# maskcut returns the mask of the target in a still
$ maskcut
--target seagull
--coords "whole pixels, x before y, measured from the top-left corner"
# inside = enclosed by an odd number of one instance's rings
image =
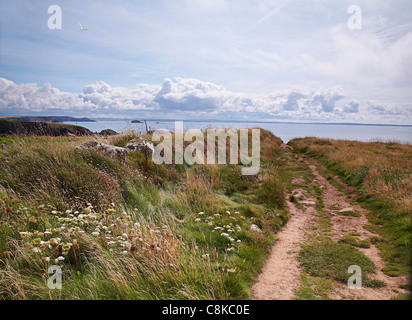
[[[79,23],[78,23],[80,27],[80,31],[88,31],[88,29],[87,28],[83,28],[81,24]]]

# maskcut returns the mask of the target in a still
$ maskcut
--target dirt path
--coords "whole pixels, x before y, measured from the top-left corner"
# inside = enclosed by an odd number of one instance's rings
[[[301,208],[299,208],[292,202],[288,200],[288,209],[291,215],[290,219],[284,228],[277,234],[278,240],[272,249],[270,256],[266,262],[262,272],[258,277],[256,282],[252,288],[252,299],[257,300],[288,300],[292,299],[300,283],[300,278],[301,268],[296,258],[296,256],[300,249],[299,243],[305,240],[306,235],[312,224],[312,220],[317,217],[316,202],[313,198],[308,195],[305,190],[299,189],[294,189],[291,194],[297,199],[301,199]],[[299,178],[294,182],[299,183]]]
[[[274,246],[262,272],[252,288],[252,299],[259,300],[289,300],[293,298],[300,284],[301,267],[297,260],[297,254],[300,249],[299,243],[305,240],[314,222],[318,216],[315,199],[301,189],[295,189],[291,192],[295,199],[298,199],[299,205],[289,201],[288,206],[291,217],[284,229],[277,234],[278,240]],[[337,241],[352,231],[359,234],[359,239],[364,240],[376,235],[364,229],[362,225],[369,224],[365,215],[366,210],[357,205],[351,205],[348,198],[319,173],[316,167],[321,165],[315,161],[311,163],[294,155],[290,152],[286,152],[289,158],[295,156],[297,161],[303,162],[308,165],[315,177],[314,182],[324,190],[322,196],[325,206],[325,212],[331,220],[333,233],[332,238]],[[338,285],[330,295],[331,299],[388,300],[398,295],[395,291],[406,292],[398,288],[400,284],[408,282],[407,277],[400,277],[392,278],[384,274],[381,270],[385,264],[379,254],[378,248],[372,244],[369,249],[359,249],[376,264],[377,273],[370,278],[384,281],[388,286],[381,288],[374,288],[350,289],[344,285]],[[359,217],[341,215],[343,213],[352,212],[360,212]],[[297,179],[291,183],[301,183],[302,179]],[[340,184],[345,185],[339,181]]]
[[[333,238],[336,242],[349,233],[354,232],[361,236],[357,237],[361,240],[368,240],[370,237],[379,235],[370,232],[362,227],[369,223],[366,215],[367,211],[358,205],[350,204],[349,199],[326,179],[318,173],[317,168],[313,163],[309,165],[317,181],[323,188],[323,199],[325,206],[325,213],[329,215],[332,224],[333,232]],[[331,294],[331,298],[336,299],[383,300],[389,300],[397,296],[397,292],[392,291],[407,292],[398,288],[400,284],[409,282],[406,276],[400,277],[390,277],[384,274],[381,270],[385,265],[385,263],[379,254],[379,249],[374,245],[370,243],[370,248],[359,248],[376,266],[376,274],[369,275],[371,279],[382,280],[388,285],[382,288],[374,288],[362,287],[362,289],[350,289],[345,285],[339,286],[335,294]],[[341,215],[342,212],[357,212],[361,215],[358,217]],[[323,166],[315,161],[313,162],[318,166]],[[341,185],[345,184],[339,181]]]
[[[267,260],[263,270],[252,289],[252,297],[256,300],[289,300],[293,298],[294,294],[300,283],[299,277],[302,269],[296,259],[296,255],[300,248],[299,243],[305,239],[306,232],[310,227],[311,221],[316,215],[316,210],[313,206],[306,209],[299,209],[292,203],[288,201],[288,208],[292,216],[284,229],[277,235],[279,239],[272,249],[269,259]]]

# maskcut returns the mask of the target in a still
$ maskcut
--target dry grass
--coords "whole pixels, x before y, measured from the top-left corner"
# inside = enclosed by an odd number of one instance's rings
[[[337,164],[352,177],[352,180],[358,184],[362,183],[365,191],[382,199],[396,202],[397,206],[403,211],[412,215],[412,146],[408,145],[392,143],[370,142],[366,143],[350,141],[309,138],[303,139],[295,139],[292,144],[299,148],[306,148],[309,152],[326,157],[331,164]]]

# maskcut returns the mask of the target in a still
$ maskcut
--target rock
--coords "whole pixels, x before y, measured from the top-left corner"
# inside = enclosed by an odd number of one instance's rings
[[[300,184],[305,182],[306,181],[302,178],[304,177],[298,177],[300,178],[296,178],[292,180],[292,184]]]
[[[130,141],[125,147],[131,151],[148,152],[150,155],[154,150],[154,144],[140,137],[139,137]]]
[[[296,199],[301,200],[307,199],[306,198],[306,197],[303,190],[301,189],[296,189],[295,191],[294,189],[293,195]]]
[[[106,136],[114,136],[119,134],[115,131],[111,129],[104,129],[106,130],[102,130],[99,134],[99,135]]]
[[[352,208],[346,208],[338,211],[340,212],[338,213],[346,213],[352,212],[356,211]]]
[[[92,150],[98,152],[100,152],[109,157],[122,163],[125,163],[127,155],[128,155],[128,149],[100,143],[94,141],[90,141],[78,147],[76,147],[76,149],[85,150]]]
[[[257,225],[253,224],[252,224],[250,229],[253,231],[259,232],[263,232],[262,231]]]
[[[315,206],[316,204],[316,202],[315,201],[305,200],[304,201],[300,201],[301,204],[311,206]]]
[[[38,122],[24,122],[13,119],[5,118],[0,118],[0,134],[8,134],[27,135],[50,136],[67,136],[71,134],[75,136],[90,136],[94,134],[91,131],[83,127],[79,126],[58,123]]]

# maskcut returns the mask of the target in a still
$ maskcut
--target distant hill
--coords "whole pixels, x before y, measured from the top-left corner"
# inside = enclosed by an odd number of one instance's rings
[[[133,124],[138,123],[144,123],[142,121],[138,120],[134,120],[130,123],[135,123]]]
[[[93,133],[89,130],[83,127],[79,126],[58,123],[44,122],[25,122],[14,119],[6,118],[0,118],[0,134],[24,134],[33,135],[56,136],[63,136],[72,135],[79,136],[92,135]]]
[[[15,119],[24,122],[50,122],[54,123],[71,122],[95,122],[97,121],[84,117],[82,118],[78,118],[66,116],[20,116],[12,117],[8,116],[10,117],[5,117],[3,118],[10,119]]]

